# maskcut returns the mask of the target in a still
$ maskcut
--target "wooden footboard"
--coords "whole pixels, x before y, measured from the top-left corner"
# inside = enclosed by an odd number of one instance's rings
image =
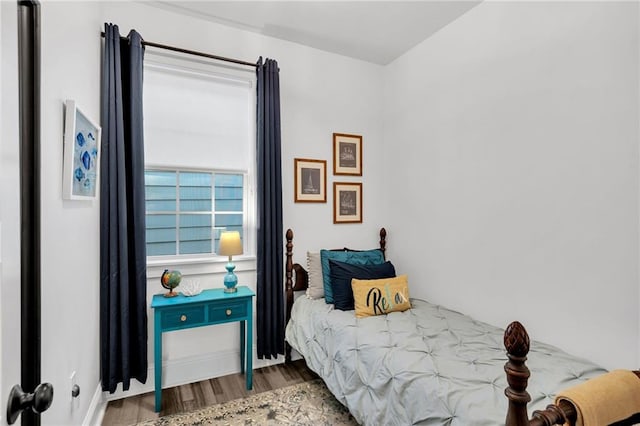
[[[308,274],[305,268],[301,265],[297,263],[293,263],[293,239],[294,235],[292,230],[288,229],[285,234],[286,240],[286,279],[285,283],[286,301],[286,316],[285,325],[289,322],[291,315],[291,311],[294,300],[294,293],[297,291],[305,291],[308,287]],[[386,259],[386,232],[385,228],[381,228],[379,232],[380,239],[379,242],[379,247]],[[288,342],[285,342],[285,363],[291,362],[291,347]],[[339,249],[332,250],[349,250],[347,247]]]
[[[578,414],[571,404],[562,402],[558,405],[551,404],[544,410],[535,411],[530,420],[527,410],[527,404],[532,400],[526,389],[531,372],[525,364],[530,347],[530,342],[528,334],[523,325],[516,321],[510,324],[504,332],[504,344],[507,351],[508,361],[504,367],[507,377],[508,387],[504,390],[509,402],[506,420],[506,426],[548,426],[568,424],[574,425]],[[305,291],[308,287],[308,273],[302,265],[293,262],[293,231],[289,228],[286,233],[286,324],[290,320],[295,291]],[[383,227],[379,232],[380,238],[379,245],[384,255],[386,248],[386,231]],[[615,423],[615,426],[631,425],[640,423],[640,415],[625,421]],[[285,342],[285,362],[291,362],[291,346]],[[640,378],[640,372],[635,372],[636,375]],[[349,250],[345,248],[337,250]]]
[[[508,383],[505,393],[509,401],[508,411],[506,419],[506,426],[548,426],[569,424],[574,425],[577,418],[577,414],[573,405],[562,400],[559,405],[551,404],[544,410],[534,411],[533,418],[529,419],[527,411],[527,405],[531,398],[526,390],[530,373],[525,363],[530,347],[530,341],[527,331],[521,323],[515,321],[508,326],[504,334],[504,343],[509,361],[504,365]],[[637,424],[638,420],[635,416],[631,419],[616,423],[617,426]],[[634,373],[640,378],[640,371],[635,371]]]

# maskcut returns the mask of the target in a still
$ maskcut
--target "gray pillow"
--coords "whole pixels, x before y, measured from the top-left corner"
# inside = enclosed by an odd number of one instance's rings
[[[306,293],[307,297],[311,299],[317,299],[324,298],[324,287],[321,262],[321,257],[319,252],[307,252],[308,287]]]

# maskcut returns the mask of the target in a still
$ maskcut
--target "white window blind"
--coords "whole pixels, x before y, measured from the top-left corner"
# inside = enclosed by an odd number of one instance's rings
[[[216,253],[220,230],[237,230],[242,235],[246,253],[253,244],[246,244],[252,233],[246,231],[254,221],[254,204],[249,190],[254,179],[255,109],[255,70],[237,70],[169,56],[149,55],[145,58],[144,90],[145,170],[147,224],[147,256],[174,256]]]
[[[250,74],[243,80],[237,76],[169,65],[158,65],[151,62],[145,65],[144,84],[145,155],[147,164],[185,166],[206,169],[220,169],[245,171],[250,170],[253,160],[251,141],[255,140],[254,131],[255,88]]]

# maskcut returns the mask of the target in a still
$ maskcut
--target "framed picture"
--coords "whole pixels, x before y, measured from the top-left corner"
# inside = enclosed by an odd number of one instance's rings
[[[362,136],[337,133],[333,133],[333,171],[334,175],[345,175],[362,176]]]
[[[362,183],[334,182],[334,224],[343,223],[362,223]]]
[[[303,159],[294,158],[295,174],[295,202],[311,202],[326,203],[326,160]]]
[[[63,179],[63,198],[69,200],[91,200],[97,197],[99,189],[99,157],[101,134],[101,127],[96,124],[81,111],[73,100],[66,100],[65,105]]]

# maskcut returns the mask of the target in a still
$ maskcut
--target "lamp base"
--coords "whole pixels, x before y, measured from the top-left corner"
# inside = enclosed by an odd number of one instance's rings
[[[238,277],[233,273],[235,266],[230,260],[225,267],[227,269],[227,273],[224,278],[224,287],[225,285],[224,293],[233,293],[237,292],[236,286],[238,282]]]

